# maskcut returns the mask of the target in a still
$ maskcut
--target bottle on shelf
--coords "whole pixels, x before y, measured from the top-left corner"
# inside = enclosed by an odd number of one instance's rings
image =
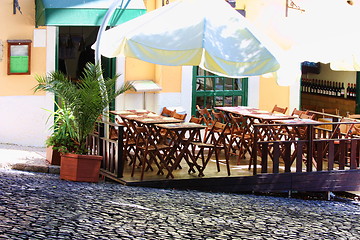
[[[350,94],[351,90],[350,83],[348,83],[348,85],[346,89],[346,98],[350,98]]]
[[[353,98],[356,99],[356,84],[353,84]]]
[[[340,97],[344,98],[345,96],[345,92],[344,83],[342,83],[341,86],[340,93]]]
[[[336,94],[337,92],[336,96],[338,97],[341,97],[341,87],[339,82],[336,82]]]
[[[337,96],[337,91],[336,82],[332,82],[332,96]]]

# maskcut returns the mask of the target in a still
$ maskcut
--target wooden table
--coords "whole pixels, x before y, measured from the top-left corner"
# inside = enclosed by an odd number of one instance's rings
[[[167,178],[171,176],[173,177],[172,173],[179,165],[184,156],[186,161],[189,166],[189,172],[195,172],[194,165],[200,173],[204,169],[199,169],[194,158],[192,153],[189,148],[190,143],[192,142],[197,134],[199,134],[200,130],[205,128],[206,126],[200,124],[194,123],[188,122],[190,123],[183,123],[161,124],[156,124],[155,126],[168,132],[173,140],[172,146],[173,146],[171,150],[165,160],[168,164],[171,163],[171,158],[174,158],[174,162],[170,165],[170,171],[167,176]],[[188,133],[188,136],[185,134]],[[192,160],[192,162],[189,161]]]
[[[167,117],[156,114],[150,111],[144,110],[125,110],[121,111],[110,111],[110,113],[115,114],[120,117],[125,122],[129,121],[131,125],[126,127],[129,128],[125,131],[134,131],[136,136],[137,132],[137,127],[139,127],[146,131],[148,145],[152,145],[148,148],[154,147],[152,148],[157,149],[159,142],[163,141],[163,137],[160,131],[154,124],[176,123],[180,123],[184,121],[182,120],[176,119],[172,117]],[[166,169],[168,173],[167,176],[173,177],[172,172],[166,161],[163,156],[161,156],[160,152],[155,151],[155,153],[160,162],[161,166],[158,164],[158,174],[163,174],[163,169]],[[143,177],[143,172],[141,177]]]
[[[284,114],[278,113],[273,113],[255,108],[243,106],[239,106],[235,107],[216,107],[216,109],[224,112],[228,114],[230,113],[235,115],[239,115],[245,117],[247,120],[246,128],[245,131],[249,134],[253,136],[254,136],[254,127],[253,129],[254,124],[261,123],[272,123],[276,121],[293,119],[296,117],[288,115]],[[262,132],[260,132],[260,138],[263,139],[267,138],[266,134],[262,134]]]
[[[216,109],[224,112],[227,114],[231,113],[231,114],[235,115],[243,116],[246,120],[245,133],[251,136],[253,145],[251,151],[253,152],[250,157],[249,166],[249,170],[256,157],[259,153],[254,153],[254,144],[257,144],[257,141],[273,140],[280,137],[280,130],[275,126],[269,125],[269,129],[260,129],[259,131],[255,131],[254,125],[257,124],[274,123],[275,121],[284,120],[294,119],[296,117],[288,115],[279,113],[270,113],[270,112],[251,107],[243,106],[236,106],[232,107],[216,107]],[[261,150],[257,149],[256,152]]]

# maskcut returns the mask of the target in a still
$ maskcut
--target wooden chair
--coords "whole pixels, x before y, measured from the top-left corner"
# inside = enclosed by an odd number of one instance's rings
[[[347,118],[356,119],[360,119],[360,114],[349,114],[348,113]]]
[[[192,115],[189,121],[189,122],[193,123],[202,124],[203,123],[203,119],[201,116],[200,118],[193,116]]]
[[[163,138],[159,138],[156,136],[160,136],[160,132],[152,129],[150,130],[145,126],[134,126],[136,138],[136,155],[139,156],[139,165],[141,168],[141,174],[140,179],[142,182],[144,175],[145,171],[149,169],[152,170],[152,166],[153,162],[157,167],[158,169],[158,174],[164,174],[163,169],[167,169],[169,172],[169,166],[165,162],[165,158],[171,147],[163,142]],[[135,162],[132,167],[131,177],[133,177],[135,172],[136,164]]]
[[[285,114],[288,108],[286,106],[285,108],[279,107],[276,105],[275,105],[271,113],[280,113]]]
[[[230,127],[231,123],[231,122],[229,118],[221,111],[217,112],[212,109],[212,115],[215,122],[228,123]],[[224,133],[227,145],[229,142],[230,144],[230,138],[231,132],[229,127]],[[219,133],[223,130],[219,129],[216,129],[213,131],[217,131]]]
[[[160,115],[168,117],[173,117],[173,116],[176,111],[177,110],[170,110],[166,107],[163,107],[162,112],[161,111]]]
[[[197,104],[196,106],[197,110],[199,115],[203,118],[203,122],[204,122],[206,126],[205,131],[204,138],[206,138],[208,132],[212,127],[215,121],[213,119],[210,113],[207,108],[201,109]]]
[[[204,176],[203,172],[211,158],[212,154],[215,153],[217,167],[217,171],[220,172],[220,163],[219,154],[220,150],[224,150],[228,176],[230,176],[230,170],[229,157],[228,148],[226,144],[224,132],[229,128],[229,125],[226,123],[215,122],[211,128],[208,135],[206,137],[203,142],[191,142],[191,147],[199,149],[198,153],[194,156],[190,156],[193,162],[192,164],[197,168],[199,172],[199,177]],[[205,149],[208,149],[208,153],[205,159]],[[198,162],[199,158],[201,158],[201,166]],[[219,130],[221,130],[219,135]]]
[[[191,116],[190,120],[188,121],[191,123],[201,124],[203,123],[203,119],[202,117],[198,118],[194,116]],[[202,140],[200,131],[198,134],[196,134],[194,139],[196,140],[194,141],[201,142]]]
[[[137,144],[134,126],[133,125],[130,121],[126,119],[122,119],[122,122],[121,122],[124,126],[124,132],[123,145],[124,147],[123,156],[125,160],[129,159],[130,160],[128,165],[131,166],[131,165],[136,163],[136,159],[134,158],[138,158],[140,157],[136,155],[136,144]],[[118,123],[119,121],[120,120],[116,119]],[[139,143],[143,144],[143,142],[139,142]]]
[[[238,156],[237,164],[239,165],[240,163],[240,159],[245,158],[245,154],[247,153],[251,154],[251,150],[252,142],[253,137],[250,130],[248,128],[246,123],[246,119],[242,116],[234,116],[230,114],[231,120],[231,134],[229,146],[229,152],[230,154],[234,154]],[[231,151],[231,150],[235,150],[236,151]]]
[[[328,109],[322,108],[321,111],[324,115],[320,116],[317,120],[321,122],[329,123],[334,121],[334,117],[335,117],[339,115],[339,109],[333,108],[335,109]],[[325,129],[332,130],[333,126],[331,125],[322,125],[318,127]],[[338,119],[340,120],[341,118],[339,117]]]
[[[299,118],[302,119],[309,119],[314,120],[316,115],[312,114],[308,114],[304,113],[300,115]]]
[[[187,115],[188,114],[182,114],[175,112],[174,112],[172,116],[173,117],[180,120],[185,120]]]
[[[212,114],[214,121],[218,121],[222,123],[226,123],[230,121],[229,120],[223,112],[220,112],[222,111],[217,112],[212,109]]]
[[[201,116],[200,118],[193,116],[192,115],[189,121],[189,123],[203,124],[201,123],[203,123],[203,119]],[[192,142],[202,142],[202,138],[201,133],[200,131],[195,134],[194,139]],[[190,156],[186,155],[183,157],[186,158],[186,161],[189,162],[189,157]],[[191,148],[192,154],[195,155],[195,148]],[[182,139],[185,143],[188,139],[188,137],[186,137]]]
[[[298,110],[297,108],[294,108],[292,113],[291,116],[295,116],[300,117],[301,114],[308,114],[309,112],[309,110],[304,110],[306,111],[302,110]]]
[[[360,124],[356,124],[357,122],[360,123],[360,122],[354,119],[347,118],[343,117],[335,128],[330,138],[332,139],[334,138],[345,139],[358,138],[358,128],[356,125],[360,126]],[[351,149],[351,142],[349,141],[339,140],[335,140],[334,143],[334,155],[333,159],[337,162],[338,162],[340,170],[344,170],[345,165],[348,164],[351,157],[350,154],[351,150],[359,152],[355,149]],[[359,153],[357,153],[356,155],[357,167],[359,164]],[[326,152],[328,145],[327,143],[325,149],[322,154],[326,157]],[[343,122],[354,122],[354,124],[342,124],[340,123],[345,123]]]
[[[332,109],[326,108],[322,108],[322,113],[326,114],[335,115],[339,115],[339,111],[340,113],[339,109],[335,108],[330,108]],[[326,118],[327,116],[325,115],[322,117]]]
[[[352,133],[354,135],[360,135],[360,124],[356,124],[353,126]],[[349,113],[348,118],[353,119],[360,120],[360,114],[350,114]]]
[[[162,137],[167,139],[167,141],[166,141],[168,145],[171,145],[174,141],[175,140],[170,138],[169,134],[166,129],[161,129],[160,134],[161,132]],[[187,115],[188,114],[180,114],[176,112],[175,111],[172,115],[175,119],[184,120],[185,120],[185,119]]]

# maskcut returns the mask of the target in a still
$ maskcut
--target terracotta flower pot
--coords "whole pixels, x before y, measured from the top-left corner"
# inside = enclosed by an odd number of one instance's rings
[[[102,160],[102,156],[92,155],[67,154],[66,154],[61,155],[60,179],[73,181],[88,182],[99,182],[99,177],[100,165]]]
[[[48,147],[47,146],[46,153],[46,160],[52,165],[59,165],[57,166],[61,165],[61,158],[60,153],[56,150],[54,150],[52,146]]]

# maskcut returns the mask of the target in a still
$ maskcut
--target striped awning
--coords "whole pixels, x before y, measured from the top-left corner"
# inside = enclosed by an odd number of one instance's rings
[[[114,1],[115,0],[36,0],[36,26],[100,26],[107,11]],[[122,2],[120,6],[113,15],[109,23],[110,26],[118,25],[146,13],[146,9],[143,0],[117,0]]]

